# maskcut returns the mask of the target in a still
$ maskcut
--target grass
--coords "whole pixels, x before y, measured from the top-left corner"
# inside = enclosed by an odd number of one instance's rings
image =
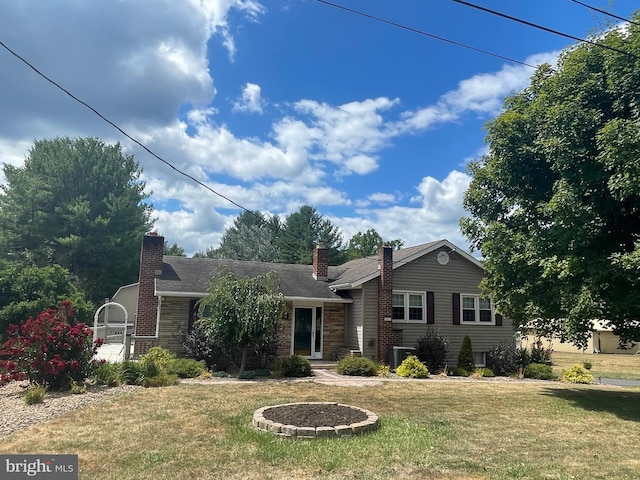
[[[577,364],[582,365],[585,360],[593,363],[590,372],[595,378],[599,377],[606,378],[640,380],[640,355],[634,354],[601,354],[579,353],[570,353],[556,352],[552,354],[552,359],[555,373],[560,374],[561,369],[567,369]]]
[[[387,382],[375,387],[338,387],[311,383],[265,382],[246,384],[180,385],[156,389],[147,389],[88,407],[0,439],[0,453],[78,453],[81,479],[249,479],[380,479],[403,478],[447,479],[553,479],[636,478],[639,470],[637,425],[640,420],[640,389],[593,386],[569,386],[553,382],[467,382],[426,380],[420,381]],[[381,416],[381,429],[370,434],[348,438],[295,441],[279,439],[249,426],[253,411],[258,407],[294,401],[337,401],[372,410]]]

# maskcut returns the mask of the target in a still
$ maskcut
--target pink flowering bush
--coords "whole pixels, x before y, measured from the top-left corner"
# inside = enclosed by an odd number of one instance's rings
[[[10,325],[7,334],[8,338],[0,350],[0,384],[13,380],[28,380],[33,384],[39,384],[55,390],[68,389],[73,382],[80,383],[92,374],[94,367],[93,358],[101,341],[93,342],[91,329],[84,324],[75,322],[73,309],[70,301],[66,300],[59,304],[57,310],[49,309],[40,313],[35,319],[31,317],[18,326]]]

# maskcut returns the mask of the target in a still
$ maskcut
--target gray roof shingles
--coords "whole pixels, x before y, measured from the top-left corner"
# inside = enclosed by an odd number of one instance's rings
[[[312,278],[312,265],[285,264],[217,259],[164,256],[162,275],[156,279],[156,289],[159,294],[165,295],[176,294],[180,295],[193,294],[194,296],[205,295],[211,279],[224,274],[228,270],[240,278],[247,277],[253,277],[275,271],[278,275],[281,290],[285,297],[310,298],[332,300],[343,300],[346,296],[332,292],[329,286],[333,279],[342,272],[343,267],[329,267],[329,281],[319,281]]]
[[[315,280],[312,276],[312,265],[287,264],[219,259],[164,256],[162,275],[156,279],[156,289],[159,295],[186,295],[205,296],[211,279],[224,274],[228,270],[240,278],[262,275],[272,271],[277,272],[281,290],[285,297],[308,298],[332,300],[342,300],[347,298],[345,292],[335,292],[329,287],[341,285],[357,285],[365,279],[372,278],[378,273],[378,257],[374,256],[353,260],[342,265],[329,267],[329,279],[325,281]],[[412,256],[428,251],[439,242],[430,242],[393,252],[394,264],[402,263]]]

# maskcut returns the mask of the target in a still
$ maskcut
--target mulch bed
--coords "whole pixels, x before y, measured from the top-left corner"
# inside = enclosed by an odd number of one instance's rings
[[[330,404],[294,404],[292,405],[284,405],[271,408],[264,411],[263,415],[265,419],[285,425],[292,425],[302,427],[333,427],[341,425],[348,425],[367,420],[367,415],[362,411],[346,406]]]

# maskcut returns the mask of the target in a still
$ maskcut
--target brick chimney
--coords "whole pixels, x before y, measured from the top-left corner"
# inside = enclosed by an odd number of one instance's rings
[[[324,243],[319,242],[313,251],[313,278],[319,281],[324,281],[328,280],[328,250]]]
[[[158,298],[155,294],[155,280],[157,276],[161,275],[162,271],[164,244],[164,237],[158,236],[155,232],[144,236],[141,250],[138,295],[134,333],[135,336],[153,336],[157,334],[156,330],[158,310]],[[138,356],[145,353],[156,344],[156,339],[135,340],[135,355]]]
[[[378,267],[380,271],[378,290],[378,361],[388,363],[388,349],[392,346],[393,338],[392,322],[393,278],[393,251],[391,247],[383,244],[379,249]]]

